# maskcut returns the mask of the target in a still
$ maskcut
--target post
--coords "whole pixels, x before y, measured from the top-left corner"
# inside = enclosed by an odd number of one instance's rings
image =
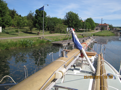
[[[44,36],[44,9],[43,10],[43,38]],[[44,8],[44,6],[42,7]]]
[[[94,73],[95,73],[95,69],[91,62],[90,61],[84,49],[82,47],[82,50],[81,50],[83,54],[88,62],[93,72]]]

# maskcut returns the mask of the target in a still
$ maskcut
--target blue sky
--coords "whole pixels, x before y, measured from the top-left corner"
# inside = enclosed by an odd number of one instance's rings
[[[111,25],[116,26],[121,26],[121,0],[3,0],[7,3],[9,8],[11,9],[15,9],[19,15],[25,16],[31,11],[35,13],[35,10],[38,9],[44,5],[45,5],[45,12],[46,10],[47,16],[54,17],[62,18],[63,19],[67,12],[72,11],[75,13],[77,13],[79,15],[80,19],[84,20],[91,17],[96,23],[101,23],[101,18],[103,18],[103,23],[113,24]],[[45,4],[49,4],[49,6],[48,6]]]

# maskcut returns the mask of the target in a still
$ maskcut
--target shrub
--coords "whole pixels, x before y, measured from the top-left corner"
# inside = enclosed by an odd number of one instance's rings
[[[20,32],[17,30],[15,30],[15,32]]]
[[[58,24],[54,27],[55,33],[66,33],[67,26],[62,24]]]

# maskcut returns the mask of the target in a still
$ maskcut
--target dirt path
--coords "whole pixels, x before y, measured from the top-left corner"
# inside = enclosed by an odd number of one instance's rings
[[[24,36],[16,37],[12,37],[0,38],[0,40],[9,39],[14,39],[25,38],[38,37],[42,37],[43,35],[40,35],[36,36]],[[65,34],[51,34],[49,35],[44,35],[45,36],[54,36],[63,35],[67,35]],[[92,33],[98,32],[100,31],[96,31],[94,32],[89,32]],[[81,33],[76,33],[79,34],[83,34]]]

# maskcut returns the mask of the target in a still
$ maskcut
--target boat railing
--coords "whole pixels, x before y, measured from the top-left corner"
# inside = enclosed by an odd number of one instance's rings
[[[59,90],[61,87],[61,89],[72,90],[77,90],[79,89],[69,88],[71,87],[67,87],[55,85],[54,84],[55,90]]]

